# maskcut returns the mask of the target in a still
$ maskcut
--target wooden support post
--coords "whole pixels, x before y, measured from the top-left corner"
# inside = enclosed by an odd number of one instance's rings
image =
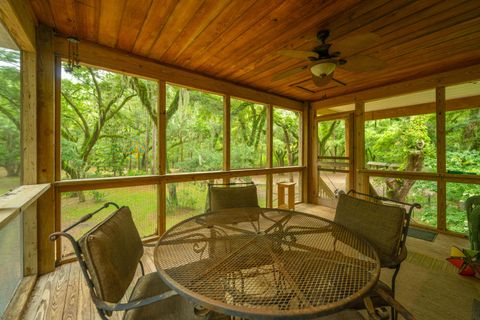
[[[21,54],[21,71],[22,93],[21,124],[22,128],[21,132],[22,158],[22,184],[37,184],[37,124],[37,119],[36,115],[37,107],[36,60],[36,54],[34,53],[23,51]]]
[[[55,132],[61,133],[61,83],[61,60],[60,56],[56,56],[55,59]],[[56,134],[55,137],[55,181],[61,181],[61,134]]]
[[[437,228],[442,231],[446,230],[446,182],[445,178],[446,170],[446,139],[445,135],[446,133],[445,129],[446,125],[446,104],[445,87],[436,87],[436,126],[437,148],[437,171],[439,174],[440,178],[437,183]]]
[[[267,142],[267,168],[272,168],[273,166],[273,107],[270,103],[268,106],[267,104],[267,130],[266,134]]]
[[[269,172],[266,176],[266,207],[271,208],[273,208],[273,175],[270,173]]]
[[[224,95],[224,108],[223,139],[223,171],[230,171],[231,167],[231,138],[230,134],[231,130],[231,101],[229,95]],[[223,183],[229,183],[230,179],[228,177],[223,179]]]
[[[31,52],[22,51],[21,56],[22,97],[21,120],[21,146],[22,170],[21,175],[22,184],[32,185],[37,183],[37,111],[36,54]],[[24,262],[24,276],[37,274],[38,270],[38,252],[37,229],[37,204],[32,204],[23,212]]]
[[[165,175],[167,170],[166,142],[167,126],[166,103],[166,85],[165,81],[158,81],[158,87],[157,120],[158,124],[157,131],[157,142],[158,146],[157,159],[158,175]],[[159,235],[162,235],[166,230],[166,183],[162,180],[157,186],[157,205],[158,215],[157,230]]]
[[[309,106],[308,102],[304,102],[304,109],[301,114],[300,133],[299,145],[301,146],[300,153],[301,160],[300,165],[305,167],[300,174],[301,174],[300,180],[299,182],[302,189],[301,200],[303,202],[308,202],[308,168],[309,164],[308,162],[309,140],[308,134],[309,124],[309,114],[308,110]]]
[[[308,146],[309,144],[308,153],[308,158],[309,160],[307,168],[308,170],[308,203],[318,203],[318,182],[317,159],[317,155],[318,131],[315,111],[309,103],[308,108]]]
[[[40,24],[37,31],[37,130],[37,140],[38,144],[37,153],[37,183],[53,183],[55,176],[55,59],[53,47],[53,29]],[[55,231],[55,210],[54,191],[52,187],[39,199],[37,204],[38,248],[38,272],[42,274],[50,272],[55,269],[55,248],[53,243],[48,238],[51,233]]]
[[[37,204],[35,203],[26,208],[23,212],[23,230],[24,246],[23,250],[24,262],[24,276],[28,276],[37,274],[38,270],[38,251],[37,228]]]
[[[273,105],[269,104],[267,106],[267,130],[266,134],[267,142],[267,168],[273,168]],[[273,175],[269,172],[266,179],[266,197],[267,207],[273,207]]]
[[[355,190],[364,193],[368,193],[368,187],[369,183],[366,179],[364,174],[359,171],[365,169],[365,128],[364,123],[365,105],[363,101],[355,101],[354,124],[353,152],[354,173]]]
[[[346,136],[346,149],[347,155],[346,155],[349,159],[349,173],[347,190],[353,189],[355,186],[355,176],[354,159],[353,161],[354,155],[354,139],[355,135],[354,128],[355,128],[354,123],[355,120],[354,113],[350,113],[346,120],[345,132]]]

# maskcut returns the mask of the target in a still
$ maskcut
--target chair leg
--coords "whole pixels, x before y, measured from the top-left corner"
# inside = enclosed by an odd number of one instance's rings
[[[146,276],[145,275],[144,267],[142,261],[139,261],[140,269],[141,267],[141,272],[142,276]]]
[[[395,290],[396,278],[399,272],[400,268],[400,263],[395,269],[394,273],[392,277],[391,289],[392,289],[393,298],[395,298]],[[397,318],[397,312],[392,306],[391,311],[391,318],[392,320],[396,320]]]

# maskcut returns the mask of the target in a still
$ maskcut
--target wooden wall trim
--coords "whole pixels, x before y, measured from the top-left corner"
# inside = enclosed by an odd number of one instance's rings
[[[164,175],[140,176],[89,179],[60,181],[55,183],[55,188],[61,192],[65,192],[101,189],[117,187],[123,187],[147,185],[152,185],[162,183],[167,183],[184,182],[205,180],[237,177],[292,172],[300,172],[305,168],[301,166],[296,166],[292,167],[265,168],[259,169],[247,169],[227,171],[200,172],[198,173],[180,173]]]
[[[319,109],[348,104],[354,101],[366,101],[389,97],[406,93],[410,93],[434,88],[438,86],[446,86],[474,80],[480,79],[480,64],[477,65],[436,74],[416,79],[396,83],[380,87],[365,90],[345,95],[333,97],[322,100],[311,102],[315,110]]]
[[[164,65],[149,59],[131,54],[118,50],[99,45],[88,41],[81,41],[79,48],[79,56],[82,63],[111,70],[158,80],[166,81],[185,86],[246,99],[263,103],[267,103],[297,110],[303,110],[303,103],[292,99],[269,93],[213,78],[182,69]],[[55,37],[55,52],[65,58],[68,56],[68,44],[66,39],[62,37]]]
[[[21,50],[31,52],[36,52],[36,27],[37,21],[29,2],[26,0],[2,0],[0,3],[0,19],[10,34]]]
[[[435,101],[430,103],[426,103],[396,108],[382,110],[366,112],[365,115],[365,120],[376,120],[390,118],[425,114],[434,113],[436,112],[436,105]],[[446,111],[450,111],[466,109],[480,106],[480,96],[470,96],[472,97],[467,97],[448,100],[445,101],[446,107]]]

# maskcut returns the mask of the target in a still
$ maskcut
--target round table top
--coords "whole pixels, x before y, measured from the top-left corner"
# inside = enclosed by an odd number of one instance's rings
[[[212,310],[234,316],[264,319],[302,319],[311,318],[335,312],[367,293],[378,281],[380,266],[378,255],[369,243],[343,227],[323,218],[304,213],[276,209],[236,208],[197,216],[181,222],[167,231],[159,240],[155,248],[154,259],[158,272],[167,285],[189,300]]]

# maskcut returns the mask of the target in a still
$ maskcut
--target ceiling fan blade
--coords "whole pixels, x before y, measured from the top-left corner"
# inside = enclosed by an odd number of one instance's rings
[[[386,62],[382,60],[373,56],[365,55],[355,55],[348,58],[345,64],[338,66],[348,71],[357,72],[364,72],[380,70],[386,66]]]
[[[374,33],[368,32],[369,33],[364,33],[350,36],[333,42],[331,49],[331,52],[340,52],[342,57],[349,56],[358,52],[364,50],[377,44],[380,40],[380,36]]]
[[[333,73],[329,75],[324,77],[319,77],[312,74],[312,79],[314,83],[317,87],[322,87],[326,85],[331,81],[333,77]]]
[[[273,76],[271,80],[273,81],[277,81],[288,77],[299,73],[304,71],[305,69],[306,71],[307,66],[301,66],[303,67],[299,67],[291,69],[277,73]]]
[[[337,83],[343,86],[344,86],[348,85],[342,81],[339,80],[332,77],[332,80]]]
[[[312,51],[292,50],[287,49],[283,49],[277,51],[278,54],[294,58],[302,59],[306,59],[309,60],[309,58],[314,58],[318,59],[319,57],[318,53]]]

